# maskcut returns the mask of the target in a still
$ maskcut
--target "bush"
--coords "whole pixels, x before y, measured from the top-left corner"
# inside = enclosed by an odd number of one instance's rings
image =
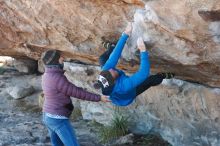
[[[110,126],[101,127],[99,130],[99,134],[100,140],[102,143],[107,143],[120,137],[123,136],[127,135],[129,133],[128,128],[128,118],[124,116],[118,112],[114,112],[116,113],[113,116],[113,118],[111,122]]]

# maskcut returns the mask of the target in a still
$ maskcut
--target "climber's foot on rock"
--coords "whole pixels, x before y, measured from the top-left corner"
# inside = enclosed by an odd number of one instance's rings
[[[175,74],[173,73],[167,72],[169,73],[158,73],[162,75],[164,79],[169,79],[174,78]]]
[[[102,46],[108,50],[115,47],[116,45],[117,44],[113,43],[107,41],[103,41],[102,44]]]

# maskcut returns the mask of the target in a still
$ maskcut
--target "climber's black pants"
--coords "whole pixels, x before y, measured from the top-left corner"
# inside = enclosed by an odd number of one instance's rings
[[[157,75],[150,75],[146,80],[136,87],[136,96],[137,96],[142,93],[146,90],[152,86],[156,86],[160,84],[161,84],[162,80],[163,82],[164,77],[160,74],[155,74]]]
[[[163,81],[164,77],[160,74],[155,74],[157,75],[150,75],[146,80],[136,87],[136,96],[137,96],[142,93],[146,90],[152,86],[154,86],[158,85]],[[104,66],[104,65],[109,58],[109,57],[112,52],[114,48],[115,47],[111,47],[111,48],[105,51],[99,58],[99,62],[101,67]]]

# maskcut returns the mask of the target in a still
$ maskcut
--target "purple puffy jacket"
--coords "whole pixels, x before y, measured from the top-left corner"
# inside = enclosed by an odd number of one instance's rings
[[[68,79],[64,76],[64,72],[62,69],[58,68],[49,68],[45,67],[45,72],[42,77],[42,86],[45,100],[44,103],[43,108],[43,112],[45,112],[56,115],[60,115],[63,116],[68,117],[71,115],[73,108],[72,102],[71,101],[70,96],[84,100],[93,101],[97,102],[101,100],[100,95],[94,94],[84,90],[83,89],[76,86],[67,80]]]

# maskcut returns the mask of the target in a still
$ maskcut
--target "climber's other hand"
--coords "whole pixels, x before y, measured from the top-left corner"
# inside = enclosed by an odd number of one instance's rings
[[[140,51],[141,52],[146,51],[146,48],[143,40],[142,37],[139,37],[137,40],[137,46]]]
[[[132,31],[132,23],[130,22],[128,22],[127,26],[124,32],[126,34],[130,36]]]

